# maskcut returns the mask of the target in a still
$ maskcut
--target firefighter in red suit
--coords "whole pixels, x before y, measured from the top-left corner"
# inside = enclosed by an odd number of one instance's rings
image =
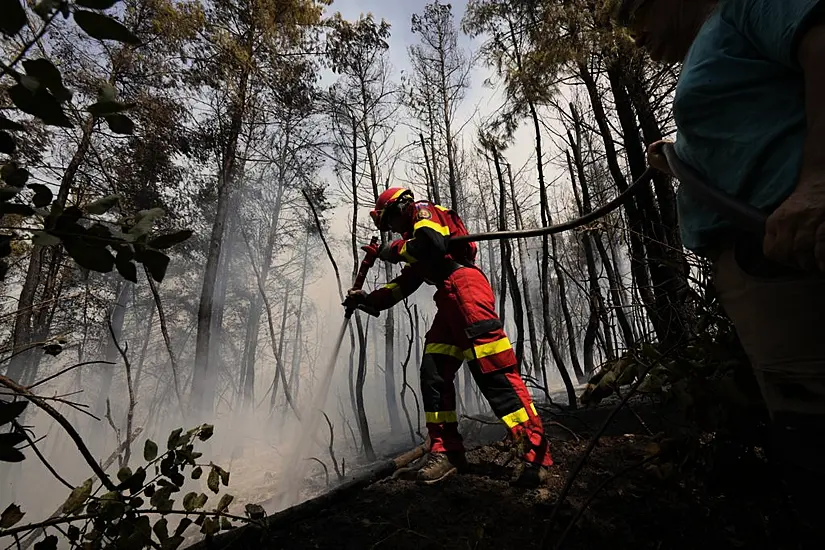
[[[391,187],[381,194],[371,215],[378,229],[400,233],[402,238],[372,251],[385,261],[406,264],[397,278],[368,294],[360,290],[350,290],[344,305],[355,307],[364,304],[379,310],[388,309],[418,289],[423,282],[436,286],[435,300],[437,313],[425,338],[425,349],[420,371],[422,397],[431,447],[427,461],[417,474],[419,482],[434,483],[467,467],[462,439],[458,431],[454,376],[465,360],[475,380],[494,412],[505,424],[524,453],[524,467],[512,483],[522,486],[538,486],[547,476],[547,467],[553,464],[541,421],[519,372],[515,354],[496,311],[493,292],[485,275],[474,263],[478,251],[475,242],[449,246],[448,237],[468,234],[464,224],[454,211],[427,201],[415,201],[411,190]]]

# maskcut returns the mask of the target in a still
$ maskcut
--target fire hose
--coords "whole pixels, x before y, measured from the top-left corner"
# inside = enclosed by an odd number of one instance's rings
[[[766,217],[765,213],[708,184],[689,166],[678,157],[672,144],[664,144],[662,150],[675,177],[695,196],[713,208],[732,223],[744,231],[761,236],[764,232]],[[650,183],[657,169],[648,167],[643,174],[616,197],[604,205],[589,213],[575,219],[555,225],[530,229],[479,233],[450,238],[450,243],[458,243],[533,237],[556,234],[586,225],[608,214],[626,203],[642,188]]]
[[[697,198],[714,209],[721,215],[741,230],[762,237],[764,234],[767,215],[762,211],[705,182],[697,172],[678,157],[672,144],[662,145],[662,151],[674,176]],[[604,205],[582,216],[566,222],[545,227],[517,230],[486,232],[452,237],[448,240],[450,244],[496,240],[524,238],[551,235],[579,228],[603,217],[631,200],[639,190],[650,183],[657,169],[649,166],[643,174],[629,185],[624,191]],[[366,246],[362,248],[367,251],[352,289],[361,289],[367,273],[375,261],[375,254],[370,252]],[[360,305],[356,307],[374,316],[378,316],[378,312],[366,305]],[[344,315],[349,319],[354,309],[349,307]],[[379,239],[374,236],[370,245],[375,245]]]

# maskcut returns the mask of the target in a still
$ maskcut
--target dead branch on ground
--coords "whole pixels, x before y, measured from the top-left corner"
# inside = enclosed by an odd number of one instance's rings
[[[321,411],[327,423],[329,430],[329,446],[328,446],[330,457],[332,461],[334,469],[339,480],[343,480],[343,473],[339,467],[338,462],[335,456],[334,447],[334,430],[333,425],[325,411]]]

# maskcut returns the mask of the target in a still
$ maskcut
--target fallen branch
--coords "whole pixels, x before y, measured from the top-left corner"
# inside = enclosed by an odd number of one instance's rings
[[[239,544],[244,547],[257,548],[268,546],[263,543],[267,533],[284,527],[311,516],[327,508],[333,504],[351,497],[362,489],[390,476],[397,470],[424,456],[429,448],[427,442],[394,459],[385,461],[362,475],[319,496],[265,518],[258,523],[243,526],[221,533],[190,546],[187,550],[224,549]]]
[[[343,480],[343,474],[338,465],[334,450],[334,430],[333,425],[327,414],[323,411],[321,411],[328,425],[329,431],[329,446],[328,446],[330,457],[332,461],[336,474],[339,480]],[[327,475],[327,485],[329,485],[328,474]]]
[[[0,384],[16,392],[17,394],[26,398],[37,406],[58,422],[68,434],[85,460],[92,470],[99,478],[106,488],[110,491],[116,490],[117,485],[112,481],[98,464],[78,433],[68,420],[55,409],[45,401],[34,395],[26,388],[18,384],[5,376],[0,375]]]
[[[330,483],[329,473],[328,468],[325,463],[316,457],[310,457],[306,460],[314,461],[320,464],[322,467],[324,471],[325,475],[326,486],[329,487]]]

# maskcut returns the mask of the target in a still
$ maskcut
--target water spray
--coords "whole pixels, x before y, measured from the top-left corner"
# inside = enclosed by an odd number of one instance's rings
[[[306,459],[312,444],[316,438],[322,415],[322,408],[326,401],[340,350],[349,322],[355,310],[358,309],[377,318],[380,311],[366,304],[359,304],[355,306],[346,306],[344,316],[333,350],[327,363],[320,376],[320,384],[309,402],[311,407],[301,424],[296,444],[285,469],[283,478],[284,488],[278,507],[281,509],[297,504],[307,464]],[[352,286],[352,290],[361,290],[363,286],[369,271],[374,265],[377,255],[378,236],[373,236],[369,246],[362,247],[366,254],[362,261]]]

